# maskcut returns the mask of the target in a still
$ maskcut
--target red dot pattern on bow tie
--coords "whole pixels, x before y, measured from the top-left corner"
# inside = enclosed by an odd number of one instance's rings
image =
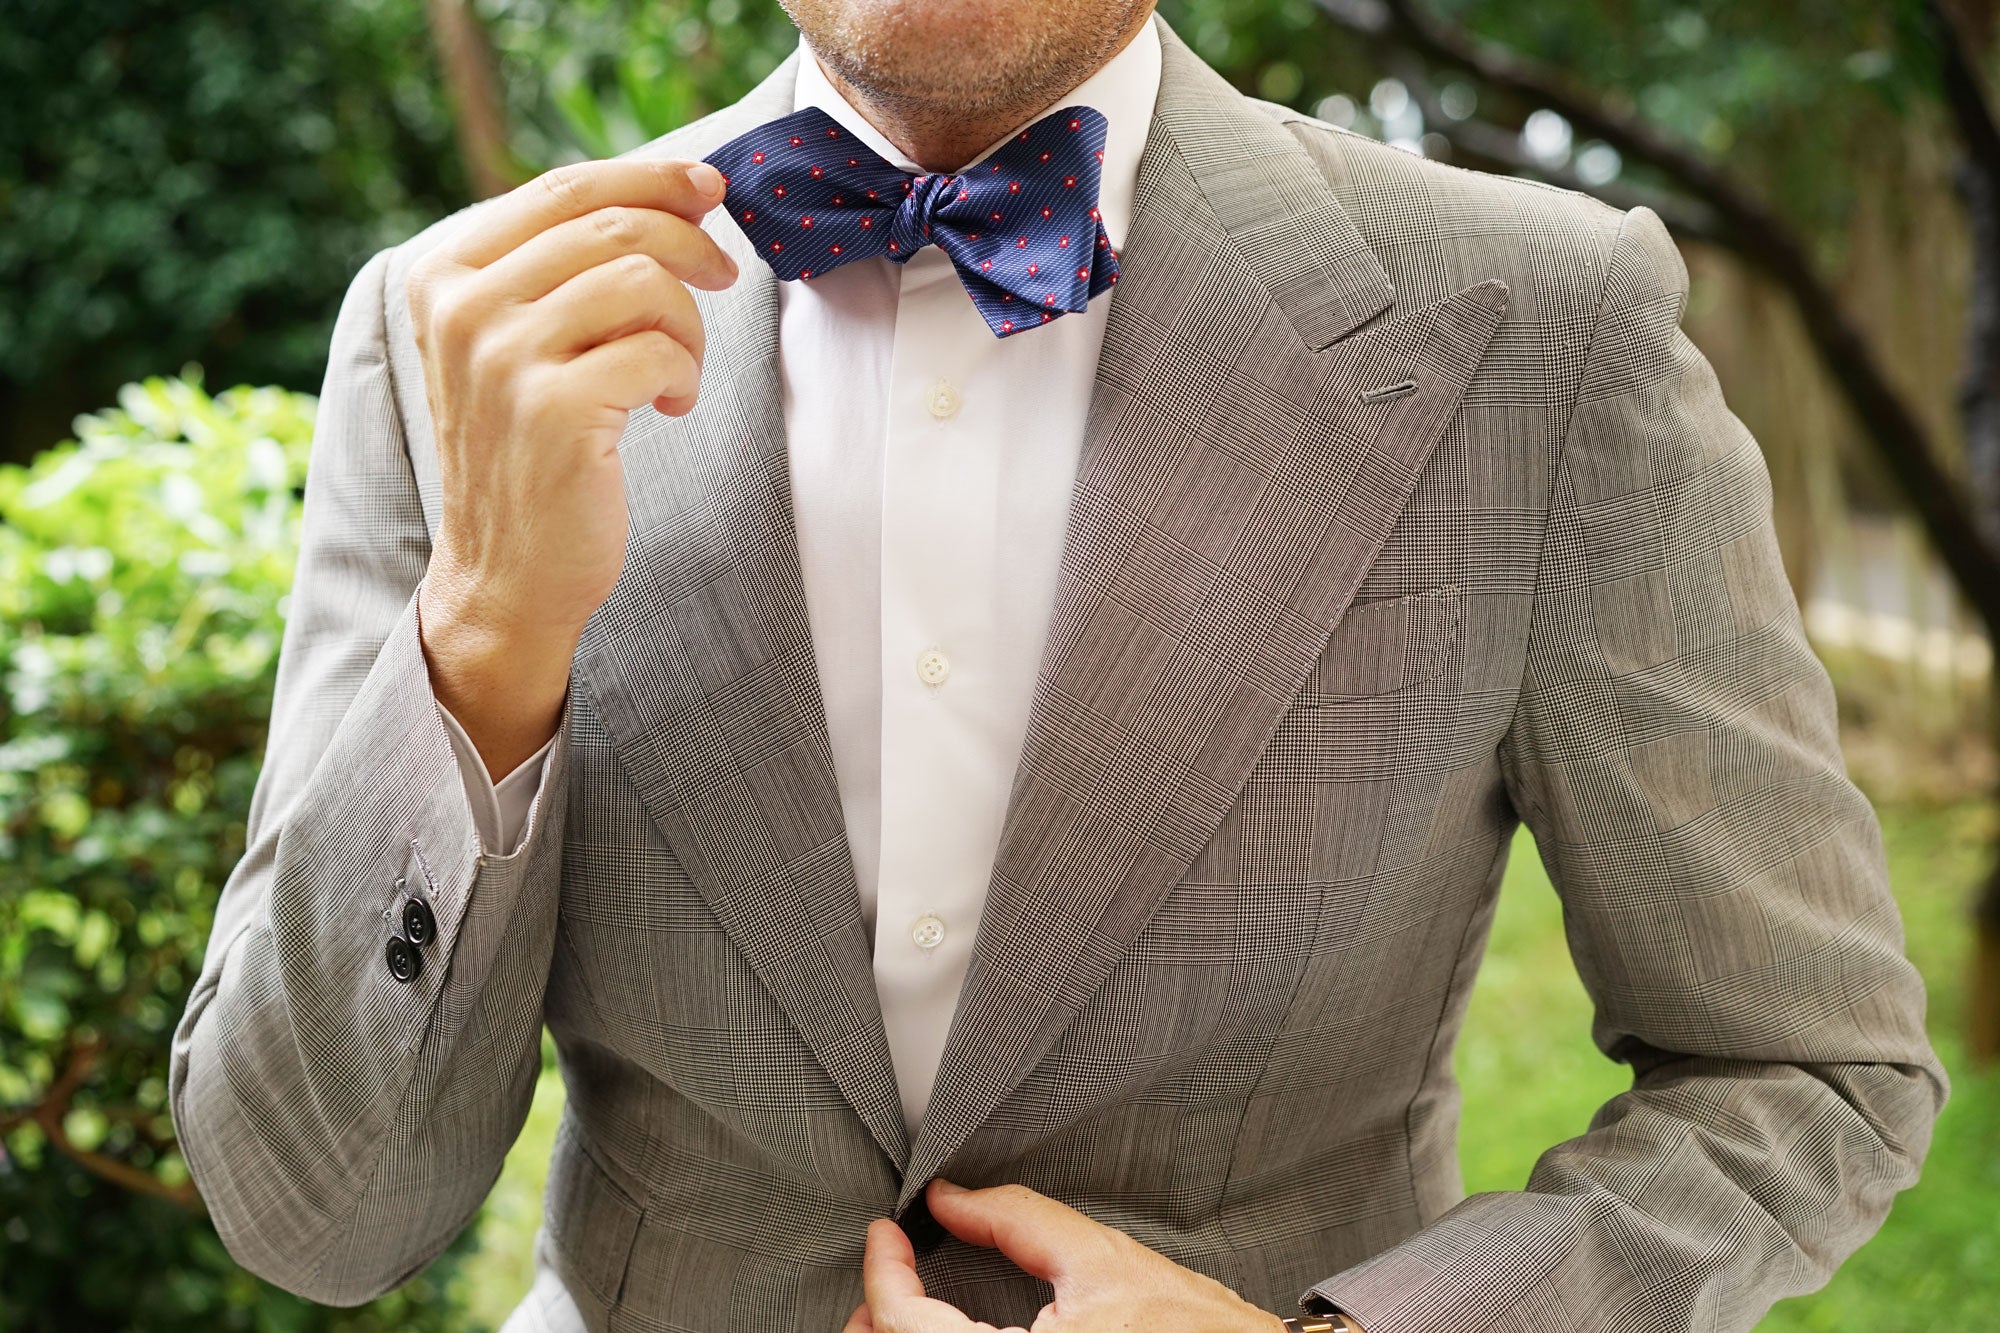
[[[971,300],[996,336],[1005,337],[1087,308],[1089,300],[1115,285],[1120,267],[1096,206],[1107,124],[1099,111],[1081,106],[1060,109],[1020,131],[977,170],[962,174],[907,173],[859,145],[818,108],[805,108],[734,139],[707,156],[723,175],[730,215],[780,280],[805,280],[846,263],[876,257],[903,263],[926,244],[935,244],[951,258]],[[1024,322],[1006,313],[1018,298],[1036,308],[1039,320]],[[1074,256],[1068,254],[1079,232],[1096,243]]]

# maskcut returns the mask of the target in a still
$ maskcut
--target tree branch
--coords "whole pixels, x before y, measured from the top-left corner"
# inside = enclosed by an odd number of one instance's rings
[[[1524,176],[1592,195],[1624,210],[1640,203],[1656,211],[1673,233],[1733,249],[1732,238],[1714,214],[1698,201],[1616,181],[1598,186],[1587,184],[1572,170],[1537,160],[1522,149],[1519,133],[1482,120],[1455,120],[1444,112],[1441,100],[1421,70],[1405,66],[1395,71],[1423,111],[1426,128],[1444,137],[1456,153],[1498,173]]]
[[[57,1150],[98,1177],[127,1190],[167,1200],[196,1212],[204,1207],[193,1184],[170,1185],[145,1170],[98,1152],[80,1147],[69,1139],[63,1123],[75,1094],[94,1068],[103,1046],[97,1039],[75,1041],[66,1067],[36,1105],[0,1116],[0,1135],[26,1123],[34,1123]]]
[[[1484,81],[1556,111],[1578,129],[1611,145],[1628,161],[1644,162],[1711,211],[1719,224],[1712,238],[1770,275],[1789,294],[1834,386],[1843,394],[1958,587],[1995,642],[2000,642],[2000,554],[1986,541],[1960,487],[1943,468],[1923,426],[1882,372],[1861,332],[1813,270],[1805,249],[1788,225],[1707,161],[1639,120],[1573,88],[1565,78],[1432,17],[1410,0],[1316,0],[1320,8],[1345,26],[1381,41],[1394,41],[1437,62],[1462,68]]]
[[[1936,0],[1927,0],[1925,10],[1937,49],[1944,97],[1964,150],[1956,182],[1972,233],[1973,268],[1969,288],[1966,366],[1959,390],[1959,405],[1966,436],[1969,473],[1978,522],[1989,543],[2000,544],[2000,130],[1967,54],[1969,45],[1950,10]]]

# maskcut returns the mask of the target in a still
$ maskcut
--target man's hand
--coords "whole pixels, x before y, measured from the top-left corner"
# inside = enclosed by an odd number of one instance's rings
[[[614,160],[580,164],[547,173],[478,210],[459,234],[418,261],[409,278],[409,303],[435,437],[442,494],[441,520],[421,596],[419,619],[435,692],[470,735],[491,773],[506,773],[552,734],[581,629],[622,573],[628,523],[618,442],[630,412],[649,403],[674,416],[694,407],[704,346],[702,323],[688,286],[717,290],[735,281],[737,266],[697,223],[724,195],[720,173],[704,163]]]
[[[970,1191],[940,1179],[928,1185],[927,1202],[934,1219],[969,1244],[997,1248],[1023,1270],[1052,1282],[1056,1298],[1038,1312],[1031,1333],[1130,1333],[1141,1328],[1168,1333],[1281,1333],[1279,1317],[1253,1307],[1218,1281],[1177,1265],[1125,1234],[1019,1184]],[[842,1333],[997,1333],[991,1325],[973,1321],[948,1303],[925,1297],[907,1235],[891,1220],[870,1222],[863,1268],[866,1300],[851,1316]]]

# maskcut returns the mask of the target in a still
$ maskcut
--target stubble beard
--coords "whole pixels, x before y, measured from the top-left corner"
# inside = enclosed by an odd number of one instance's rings
[[[1050,4],[1015,10],[956,0],[780,0],[834,80],[867,100],[871,117],[891,120],[900,132],[892,137],[934,145],[950,145],[967,157],[1082,82],[1117,51],[1153,0],[1108,0],[1083,30],[1078,30],[1076,5]]]

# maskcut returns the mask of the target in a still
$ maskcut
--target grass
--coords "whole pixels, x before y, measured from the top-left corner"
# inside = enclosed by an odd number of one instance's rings
[[[1920,1183],[1900,1196],[1880,1233],[1851,1258],[1823,1291],[1780,1303],[1760,1326],[1762,1333],[1814,1333],[1866,1329],[1873,1333],[1957,1333],[1994,1327],[2000,1305],[2000,1069],[1974,1073],[1967,1066],[1959,1041],[1970,940],[1966,910],[1996,837],[1996,811],[1986,803],[1883,807],[1881,813],[1892,878],[1906,918],[1909,951],[1930,987],[1929,1029],[1955,1083]],[[1590,1006],[1565,951],[1559,902],[1525,833],[1512,857],[1492,937],[1456,1057],[1465,1097],[1460,1153],[1468,1192],[1520,1188],[1543,1148],[1583,1131],[1595,1107],[1630,1084],[1628,1074],[1599,1055],[1589,1038]],[[481,1251],[464,1272],[474,1317],[496,1328],[526,1289],[548,1155],[562,1104],[561,1083],[546,1072],[529,1120],[482,1218]]]

